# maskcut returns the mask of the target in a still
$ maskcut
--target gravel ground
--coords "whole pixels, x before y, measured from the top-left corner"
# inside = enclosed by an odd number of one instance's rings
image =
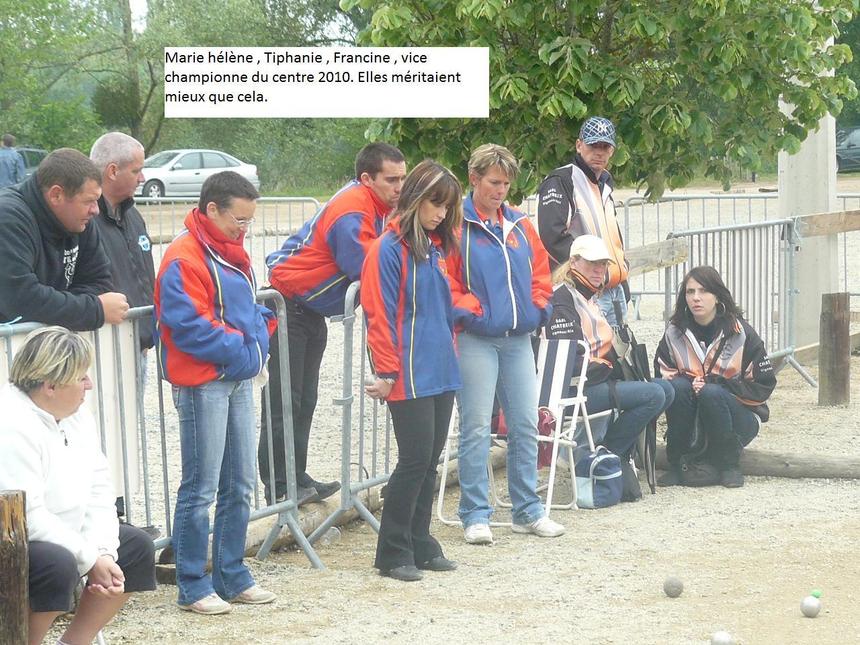
[[[261,607],[238,606],[229,616],[199,617],[175,608],[176,588],[162,585],[156,592],[136,597],[105,631],[109,642],[116,643],[446,642],[546,642],[579,639],[591,643],[704,643],[715,630],[726,629],[741,643],[844,643],[860,641],[856,582],[860,573],[855,551],[860,534],[860,480],[801,480],[749,477],[744,489],[662,489],[638,502],[595,511],[554,511],[554,517],[569,528],[565,537],[547,540],[514,535],[504,528],[496,529],[492,547],[465,545],[460,529],[434,522],[434,532],[461,568],[450,574],[429,574],[421,583],[405,584],[378,577],[371,567],[376,536],[363,521],[350,525],[339,540],[317,549],[328,570],[314,571],[299,551],[274,552],[266,561],[248,560],[258,582],[279,594],[276,605]],[[768,450],[835,455],[858,455],[857,424],[860,378],[852,383],[852,406],[818,409],[815,391],[792,370],[785,369],[772,400],[772,418],[753,445]],[[315,443],[317,461],[326,447],[335,452],[337,414],[323,403]],[[800,600],[814,588],[822,590],[823,611],[814,621],[801,616]],[[661,583],[670,574],[683,579],[685,591],[679,599],[665,598]],[[455,513],[456,489],[446,496],[447,515]],[[852,359],[852,370],[860,371],[860,358]]]

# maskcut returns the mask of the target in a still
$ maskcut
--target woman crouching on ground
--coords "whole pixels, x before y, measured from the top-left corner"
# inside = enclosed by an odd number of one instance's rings
[[[388,401],[398,448],[398,462],[388,481],[378,540],[375,564],[381,575],[404,581],[414,581],[423,578],[421,570],[450,571],[457,565],[443,556],[440,544],[429,533],[438,460],[446,439],[456,390],[460,388],[460,375],[454,348],[452,304],[444,258],[457,250],[456,234],[462,221],[461,188],[451,172],[439,164],[427,159],[414,168],[404,182],[398,204],[380,238],[371,247],[361,273],[361,301],[367,320],[367,339],[375,381],[366,388],[370,396]]]
[[[658,481],[659,485],[669,486],[681,484],[699,486],[721,484],[727,487],[743,487],[744,479],[739,467],[740,454],[758,433],[761,423],[767,421],[769,412],[766,402],[776,386],[775,374],[761,338],[745,320],[718,272],[710,266],[699,266],[689,271],[680,286],[674,311],[655,355],[655,371],[669,380],[675,392],[674,402],[667,410],[667,457],[670,469]]]

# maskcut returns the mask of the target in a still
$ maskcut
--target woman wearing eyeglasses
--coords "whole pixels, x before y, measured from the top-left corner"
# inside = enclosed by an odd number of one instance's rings
[[[274,601],[275,595],[258,587],[243,562],[251,496],[255,479],[255,424],[252,378],[262,373],[268,353],[269,337],[276,325],[272,312],[256,303],[256,283],[249,257],[243,246],[244,234],[254,216],[258,192],[247,180],[231,170],[210,176],[202,186],[199,205],[186,216],[185,228],[166,250],[156,282],[155,303],[158,354],[164,378],[172,384],[174,400],[179,416],[182,463],[182,476],[175,507],[173,537],[180,608],[200,614],[229,613],[232,603],[260,604]],[[212,546],[212,574],[206,572],[210,507],[217,496]]]

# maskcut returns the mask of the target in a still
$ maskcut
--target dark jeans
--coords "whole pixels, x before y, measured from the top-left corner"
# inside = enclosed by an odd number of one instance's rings
[[[317,401],[320,366],[327,342],[327,328],[324,316],[303,307],[294,301],[287,299],[286,304],[294,447],[298,486],[310,486],[312,482],[306,472],[310,430]],[[265,402],[261,403],[262,413],[262,426],[258,452],[259,472],[269,501],[286,494],[287,488],[284,443],[284,421],[282,411],[282,383],[279,365],[279,341],[276,333],[270,342],[269,383],[271,414],[270,426]],[[268,440],[269,426],[271,431],[273,449],[274,473],[270,472]],[[272,477],[275,485],[275,495],[270,497]]]
[[[389,403],[398,449],[398,462],[388,481],[378,540],[374,567],[386,570],[405,565],[420,565],[442,554],[441,546],[429,533],[438,461],[446,440],[454,401],[454,392],[447,392],[434,396]]]
[[[620,414],[615,420],[611,421],[602,444],[609,450],[620,457],[623,461],[629,459],[630,453],[640,434],[647,424],[658,416],[671,405],[674,397],[673,389],[667,381],[657,378],[650,382],[640,381],[620,381],[616,383],[616,397]],[[585,387],[586,404],[589,414],[614,408],[608,381],[595,385]]]
[[[81,577],[75,557],[68,549],[50,542],[32,541],[29,545],[29,594],[31,611],[38,612],[70,611],[73,606],[73,593]],[[125,576],[125,592],[150,591],[156,589],[154,547],[153,539],[140,529],[129,525],[119,525],[118,563]]]
[[[756,415],[742,404],[728,390],[717,384],[706,384],[696,397],[693,392],[691,379],[679,376],[669,381],[675,392],[674,402],[666,412],[668,426],[667,437],[667,461],[673,465],[679,465],[681,456],[690,450],[696,418],[698,413],[700,428],[707,438],[708,446],[702,460],[712,464],[721,470],[736,467],[743,447],[750,443],[759,431],[759,423]]]

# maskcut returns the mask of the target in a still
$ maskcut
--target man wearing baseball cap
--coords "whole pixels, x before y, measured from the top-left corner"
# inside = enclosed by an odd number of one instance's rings
[[[609,323],[615,328],[623,324],[629,297],[627,282],[628,265],[624,257],[623,238],[616,218],[615,205],[612,197],[613,183],[607,165],[615,150],[616,142],[616,128],[609,119],[599,116],[591,116],[583,123],[576,144],[576,154],[572,162],[553,171],[543,180],[538,192],[537,222],[539,235],[550,256],[553,268],[567,262],[575,239],[586,234],[600,237],[604,241],[612,261],[607,266],[607,276],[598,302]]]

